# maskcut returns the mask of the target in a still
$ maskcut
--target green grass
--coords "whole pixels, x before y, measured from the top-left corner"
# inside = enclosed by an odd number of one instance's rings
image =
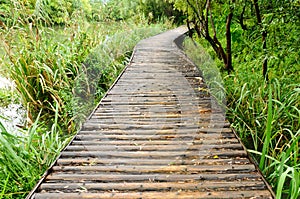
[[[61,126],[71,132],[73,129],[78,127],[78,123],[84,115],[90,114],[80,110],[90,110],[94,103],[92,99],[96,93],[99,99],[117,76],[122,69],[123,62],[130,54],[130,52],[138,41],[144,38],[160,32],[164,29],[162,25],[144,25],[138,26],[131,22],[91,23],[79,20],[74,24],[70,24],[64,27],[37,27],[34,29],[30,26],[8,29],[5,33],[5,48],[10,61],[6,63],[6,70],[10,77],[15,83],[17,91],[20,93],[21,103],[27,108],[27,112],[29,124],[36,118],[38,112],[42,109],[41,119],[46,120],[51,119],[55,112],[54,103],[58,104],[59,110],[59,119]],[[89,105],[78,109],[83,104]],[[92,74],[100,74],[93,78]],[[84,82],[90,83],[84,86]]]
[[[222,102],[226,102],[227,108],[227,117],[230,121],[232,125],[239,134],[242,140],[256,161],[266,178],[273,188],[276,194],[276,198],[290,198],[297,199],[300,195],[300,157],[299,153],[300,127],[300,90],[299,77],[289,72],[293,68],[299,66],[299,64],[290,68],[278,67],[270,69],[269,73],[270,81],[266,83],[257,69],[259,65],[257,61],[251,62],[237,61],[245,57],[236,57],[235,62],[235,70],[231,75],[223,74],[217,68],[220,64],[217,59],[214,62],[214,56],[210,56],[211,48],[195,47],[192,42],[186,40],[187,53],[200,68],[203,72],[204,79],[209,86],[213,95]],[[205,46],[205,42],[201,39],[201,43]]]
[[[240,85],[237,79],[233,84],[234,78],[228,78],[226,83],[228,100],[229,104],[228,111],[228,117],[232,123],[234,128],[239,132],[240,136],[251,152],[254,156],[267,179],[274,189],[276,193],[277,198],[298,198],[300,194],[299,181],[300,166],[299,155],[299,148],[300,110],[299,106],[300,98],[299,85],[295,84],[290,84],[290,77],[273,78],[268,84],[253,75],[249,74],[247,81],[241,80],[241,82],[248,82]]]
[[[2,88],[0,88],[0,101],[1,107],[4,107],[12,103],[14,103],[18,101],[18,97],[16,92],[12,89]]]
[[[10,134],[0,122],[0,191],[0,198],[23,198],[27,195],[29,190],[34,186],[45,170],[53,161],[59,153],[62,148],[68,143],[69,139],[62,135],[61,131],[56,129],[57,123],[54,123],[51,130],[47,130],[43,124],[39,124],[39,117],[27,131],[21,131],[20,135]],[[57,122],[58,115],[56,113],[55,120]]]
[[[15,97],[15,92],[0,91],[0,101],[7,104],[13,102],[22,103],[27,112],[27,123],[24,128],[15,133],[9,132],[0,122],[0,198],[22,198],[26,196],[77,130],[81,123],[108,89],[127,63],[134,47],[139,40],[162,32],[170,24],[162,24],[150,25],[145,21],[133,19],[139,24],[129,21],[106,21],[98,22],[87,19],[81,8],[76,9],[68,19],[59,23],[55,23],[59,18],[60,13],[52,10],[41,10],[54,14],[54,24],[49,22],[53,18],[40,18],[34,14],[37,10],[31,2],[24,3],[23,1],[12,0],[0,5],[0,10],[4,17],[5,26],[0,28],[0,73],[14,81],[18,97]],[[98,13],[103,11],[95,9]]]
[[[127,63],[134,47],[139,40],[162,32],[165,28],[164,24],[150,25],[138,25],[130,22],[95,23],[88,23],[86,21],[73,26],[57,27],[38,27],[38,31],[32,29],[28,26],[16,27],[9,29],[5,32],[5,46],[7,59],[2,64],[6,69],[10,78],[15,82],[17,91],[23,105],[27,110],[28,119],[32,121],[27,124],[28,129],[22,130],[16,135],[8,132],[1,123],[0,126],[0,198],[24,198],[70,139],[86,116],[104,94]],[[3,92],[3,101],[10,102],[9,98],[15,95]],[[91,76],[97,71],[98,76]]]

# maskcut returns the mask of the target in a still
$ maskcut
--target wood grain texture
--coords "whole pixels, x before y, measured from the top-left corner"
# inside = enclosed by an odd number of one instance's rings
[[[141,41],[135,48],[133,58],[120,77],[98,105],[95,110],[68,146],[61,152],[60,156],[36,187],[27,197],[40,199],[53,198],[122,198],[126,199],[143,198],[155,199],[160,198],[252,198],[273,198],[272,192],[261,174],[250,160],[246,151],[232,130],[223,110],[210,95],[208,88],[203,80],[202,73],[182,52],[173,41],[185,32],[185,28],[178,28]]]

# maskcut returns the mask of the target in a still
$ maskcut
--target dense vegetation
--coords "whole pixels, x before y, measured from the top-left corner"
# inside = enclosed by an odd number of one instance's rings
[[[1,42],[0,57],[0,74],[5,75],[15,81],[17,93],[0,89],[0,103],[19,100],[27,110],[27,121],[23,128],[16,134],[9,133],[0,122],[0,198],[23,198],[32,188],[36,182],[76,131],[86,116],[109,87],[128,60],[133,47],[140,39],[160,32],[174,24],[180,24],[185,19],[190,29],[190,36],[203,47],[195,46],[193,42],[186,42],[187,51],[202,56],[199,67],[203,70],[207,82],[217,95],[225,91],[228,117],[274,189],[278,198],[300,198],[300,169],[299,154],[300,124],[299,45],[300,31],[299,0],[268,1],[264,0],[197,1],[193,0],[121,0],[99,1],[77,0],[0,0],[0,38]],[[214,64],[221,72],[221,76],[216,76],[212,69]],[[213,57],[214,62],[207,56],[206,51]],[[220,81],[224,81],[224,88],[220,87]]]
[[[133,48],[137,42],[144,38],[161,32],[171,25],[168,20],[168,15],[161,19],[159,13],[151,13],[152,6],[157,5],[150,1],[117,1],[109,1],[106,5],[100,1],[74,0],[6,0],[0,1],[1,63],[0,73],[14,81],[17,93],[1,89],[1,102],[6,103],[13,102],[22,103],[27,113],[27,121],[19,131],[14,133],[8,132],[0,122],[0,198],[24,198],[33,187],[37,181],[77,130],[84,119],[110,86],[129,59]],[[155,12],[162,12],[167,6],[172,11],[170,4],[158,4]],[[154,16],[148,20],[147,15]]]
[[[299,54],[300,22],[299,8],[300,2],[296,0],[270,1],[260,0],[247,1],[241,0],[219,1],[169,0],[175,3],[175,7],[185,13],[189,27],[193,35],[194,40],[204,46],[216,62],[222,73],[226,95],[228,117],[236,130],[257,162],[267,179],[275,190],[277,198],[300,198],[300,157],[299,153],[300,125],[300,76],[299,72],[300,66]],[[203,61],[200,67],[204,70],[204,74],[210,72]],[[211,78],[210,83],[215,90],[215,78]],[[204,55],[206,51],[198,50],[197,52]],[[188,42],[188,49],[193,47],[192,43]],[[211,69],[211,62],[207,62]]]

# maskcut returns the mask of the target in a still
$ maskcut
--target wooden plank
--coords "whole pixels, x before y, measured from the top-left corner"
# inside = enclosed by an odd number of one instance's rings
[[[138,140],[150,140],[148,141],[155,140],[176,140],[180,141],[181,140],[190,141],[197,140],[210,139],[235,138],[235,135],[230,133],[230,134],[226,133],[226,134],[219,133],[201,134],[201,135],[196,133],[189,135],[191,134],[181,134],[177,133],[179,134],[169,135],[155,135],[155,134],[148,136],[136,134],[128,135],[100,135],[102,134],[96,135],[77,135],[74,140],[100,140],[98,141],[105,140],[109,140],[107,139],[114,140],[133,140],[131,141]]]
[[[228,172],[235,173],[243,173],[256,171],[254,165],[249,164],[245,165],[237,165],[233,164],[231,165],[214,165],[213,167],[210,165],[152,165],[138,165],[140,166],[135,165],[131,166],[123,165],[116,165],[112,166],[108,165],[104,166],[54,166],[53,171],[58,173],[65,172],[73,172],[86,173],[88,174],[92,172],[111,172],[132,173],[130,174],[137,173],[141,173],[145,174],[152,173],[176,173],[193,174],[197,174],[205,172],[207,173],[211,172],[222,173]]]
[[[89,191],[104,191],[108,190],[121,191],[175,191],[184,190],[199,191],[201,192],[209,190],[225,191],[240,190],[250,190],[257,189],[255,190],[265,189],[265,184],[261,181],[254,181],[248,180],[250,181],[244,180],[246,181],[204,181],[200,183],[192,183],[186,182],[188,183],[166,182],[153,182],[131,183],[122,182],[118,183],[45,183],[41,185],[41,189],[48,191],[54,190],[61,191],[65,191],[72,190],[75,192],[79,192],[84,190]]]
[[[209,191],[201,192],[181,191],[171,192],[165,192],[161,191],[157,192],[129,192],[125,193],[121,192],[104,192],[100,194],[98,193],[84,193],[84,189],[81,193],[39,193],[34,195],[34,198],[39,199],[53,199],[57,198],[72,199],[86,199],[90,198],[105,199],[117,198],[128,199],[141,199],[139,198],[148,199],[155,199],[163,197],[163,198],[168,199],[180,198],[183,199],[195,199],[199,198],[204,199],[215,198],[213,199],[219,198],[225,199],[248,198],[258,198],[271,199],[272,197],[267,190],[243,191],[237,191],[213,192]]]
[[[176,151],[181,148],[178,147],[178,142],[177,140],[177,144],[167,145],[148,145],[145,143],[141,145],[137,145],[132,142],[132,144],[130,145],[110,145],[101,143],[101,144],[90,146],[92,145],[81,146],[75,145],[71,145],[66,148],[66,151],[113,151],[111,150],[118,151]],[[242,146],[238,143],[238,144],[208,145],[192,145],[193,143],[189,144],[182,145],[187,149],[185,150],[194,151],[204,150],[219,149],[226,149],[239,150],[243,150]]]
[[[99,113],[99,112],[94,114],[91,118],[94,119],[100,119],[105,118],[109,119],[114,118],[123,118],[125,117],[129,119],[131,118],[133,119],[137,119],[150,118],[149,113],[145,112],[132,111],[120,112],[115,112],[108,110],[103,111],[105,112]],[[201,116],[199,116],[199,121],[211,121],[212,125],[215,123],[222,122],[224,121],[224,116],[223,114],[209,113],[204,113],[206,114],[201,114]],[[186,117],[190,118],[192,113],[181,113],[176,112],[172,113],[167,113],[162,115],[162,113],[151,113],[151,118],[167,118],[165,119],[172,118],[186,118]]]
[[[156,133],[159,134],[202,134],[225,133],[229,133],[233,134],[232,130],[229,128],[221,128],[215,127],[205,128],[198,126],[198,128],[187,128],[179,129],[181,128],[169,129],[147,129],[143,130],[132,128],[134,129],[124,130],[119,129],[109,130],[99,130],[101,129],[93,130],[83,130],[79,133],[81,134],[118,134],[122,133],[125,134],[152,135]]]
[[[200,97],[196,95],[192,95],[193,97],[192,99],[190,94],[188,97],[184,92],[184,95],[176,96],[175,92],[170,95],[169,93],[163,91],[159,92],[154,92],[144,91],[142,92],[134,92],[134,94],[132,95],[128,93],[124,92],[123,94],[120,93],[119,95],[111,93],[108,94],[106,98],[103,98],[104,102],[108,102],[112,101],[117,102],[116,96],[120,97],[121,100],[119,101],[127,100],[131,98],[136,99],[155,100],[160,101],[173,100],[177,100],[180,98],[184,102],[191,102],[199,104],[204,104],[204,102],[209,102],[214,100],[215,99],[209,96],[209,95],[206,97]],[[134,89],[130,91],[136,91]],[[190,97],[190,101],[189,99]]]
[[[196,145],[202,145],[200,144],[207,145],[215,145],[222,144],[220,145],[227,144],[239,144],[238,140],[234,138],[229,138],[231,139],[212,139],[206,140],[208,139],[197,140],[193,140],[192,142],[173,140],[175,141],[163,140],[133,140],[135,141],[129,140],[104,140],[99,143],[99,141],[83,141],[75,140],[73,141],[71,146],[74,145],[79,145],[77,146],[85,145],[83,146],[94,145],[132,145],[136,146],[145,145],[160,145],[158,146],[165,145],[174,145],[180,143],[180,144],[189,145],[191,144]]]
[[[247,153],[243,150],[233,150],[221,151],[217,150],[205,151],[187,151],[185,146],[178,146],[179,149],[175,152],[171,151],[120,151],[80,151],[76,152],[64,151],[61,153],[61,157],[65,158],[66,157],[108,157],[116,158],[120,157],[135,158],[162,158],[175,157],[196,158],[203,157],[203,156],[207,158],[219,158],[234,157],[238,156],[239,157],[243,157],[247,156]]]
[[[111,107],[106,107],[104,108],[100,106],[96,112],[94,114],[95,116],[108,115],[109,113],[113,113],[115,115],[121,114],[124,115],[141,115],[145,114],[145,110],[144,112],[131,110],[127,109],[126,110],[124,109],[115,110]],[[202,114],[207,113],[209,112],[204,112],[201,110],[186,110],[176,109],[176,112],[174,109],[171,113],[171,111],[164,114],[167,118],[169,115],[171,116],[175,114],[176,115],[180,114],[183,118],[185,116],[190,116],[193,114],[197,114],[201,113]],[[212,109],[210,113],[210,114],[205,115],[201,115],[200,119],[201,118],[204,118],[213,116],[220,116],[224,118],[224,111],[220,111],[216,109]],[[159,116],[163,114],[160,112],[155,112],[153,109],[152,114],[153,112],[152,116],[158,115]],[[217,120],[218,117],[216,117]]]
[[[117,95],[108,95],[105,99],[104,97],[103,102],[107,103],[112,102],[122,101],[131,99],[140,100],[145,99],[143,100],[152,101],[162,101],[173,100],[177,100],[179,99],[175,96],[165,95],[161,95],[161,92],[160,95],[146,95],[144,94],[135,96],[123,95],[119,95],[117,99],[116,96]],[[206,104],[204,105],[210,106],[210,104],[208,103],[203,103],[208,101],[206,100],[202,100],[204,99],[196,96],[195,96],[191,99],[187,98],[189,97],[182,98],[184,97],[180,97],[181,101],[188,103],[188,102],[193,103],[202,104],[200,105]],[[212,100],[211,98],[209,101]]]
[[[144,125],[150,125],[157,124],[158,126],[165,125],[171,123],[184,123],[195,124],[199,125],[200,130],[201,129],[206,128],[211,128],[213,129],[225,127],[229,127],[229,123],[223,122],[224,121],[217,122],[213,122],[197,121],[193,118],[146,118],[134,119],[132,118],[131,120],[125,119],[121,117],[116,117],[109,119],[110,118],[103,119],[99,119],[91,118],[88,123],[93,123],[112,124],[119,123],[131,125],[131,124]]]
[[[219,126],[219,128],[226,127],[226,124],[228,128],[228,124],[224,122],[220,121],[221,122],[204,122],[197,118],[190,117],[164,118],[154,118],[150,116],[147,117],[149,118],[144,117],[146,118],[141,117],[140,119],[131,119],[131,120],[127,118],[117,117],[112,118],[100,119],[91,118],[88,122],[89,123],[114,124],[119,123],[131,125],[133,124],[142,125],[152,125],[156,124],[160,126],[168,124],[179,123],[186,124],[186,123],[190,124],[199,125],[198,128],[209,128],[206,126],[208,126],[213,129],[214,126]],[[148,114],[151,115],[151,113]]]
[[[72,157],[70,158],[62,158],[58,159],[57,164],[62,166],[65,165],[76,165],[80,166],[91,165],[210,165],[212,166],[217,165],[221,165],[242,164],[240,165],[250,164],[249,160],[247,158],[243,157],[234,157],[223,159],[211,159],[201,158],[187,159],[183,157],[179,158],[166,158],[162,159],[160,158],[156,159],[152,158],[151,159],[145,158],[109,158],[89,158]]]
[[[218,180],[222,181],[224,180],[228,181],[235,180],[250,180],[248,179],[256,180],[260,180],[261,176],[254,172],[252,173],[216,173],[212,174],[210,173],[188,174],[142,174],[144,175],[138,174],[119,174],[113,173],[115,174],[95,172],[93,173],[85,174],[75,173],[57,173],[51,174],[45,178],[47,182],[50,182],[61,181],[61,182],[65,181],[80,182],[121,182],[119,181],[133,182],[143,181],[152,182],[198,182],[206,180]]]
[[[137,92],[133,90],[134,91],[128,92],[128,91],[124,93],[124,90],[117,90],[113,89],[109,94],[110,95],[114,95],[131,96],[138,96],[145,95],[162,96],[170,96],[174,95],[174,92],[168,91],[149,91]],[[191,92],[180,92],[180,96],[183,97],[190,97],[197,93],[198,92],[194,90],[191,94]],[[210,98],[209,100],[211,100]]]
[[[154,130],[167,130],[178,129],[180,128],[185,131],[192,132],[190,131],[207,134],[208,133],[218,133],[229,134],[233,134],[231,129],[227,128],[203,128],[200,126],[195,124],[179,123],[169,123],[156,125],[154,124],[128,124],[120,123],[116,124],[116,123],[111,124],[99,123],[90,123],[88,122],[83,125],[83,131],[87,131],[90,129],[98,130],[105,129],[127,129],[131,130],[140,129],[153,131]]]
[[[119,107],[123,106],[127,107],[129,106],[140,107],[138,106],[147,107],[152,107],[155,105],[162,105],[162,107],[172,107],[172,108],[177,105],[181,106],[190,107],[194,107],[198,104],[194,103],[196,104],[190,102],[176,101],[153,101],[139,100],[141,101],[135,100],[136,101],[131,100],[133,101],[117,102],[113,101],[109,102],[103,102],[103,105],[115,106],[119,106]]]

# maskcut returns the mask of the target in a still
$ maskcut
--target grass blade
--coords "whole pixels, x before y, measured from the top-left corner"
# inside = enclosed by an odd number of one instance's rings
[[[269,150],[269,146],[271,137],[272,117],[272,90],[270,84],[269,86],[269,92],[268,103],[268,107],[267,124],[265,134],[265,138],[263,147],[262,154],[260,161],[259,168],[262,170],[264,170],[265,164],[265,157],[267,154]]]

